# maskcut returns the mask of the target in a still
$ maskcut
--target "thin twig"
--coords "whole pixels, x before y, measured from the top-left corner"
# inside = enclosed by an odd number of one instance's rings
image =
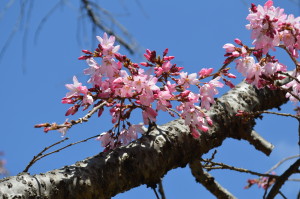
[[[45,157],[54,153],[56,153],[64,149],[77,144],[88,141],[88,140],[99,137],[99,135],[95,135],[95,136],[90,137],[80,141],[73,143],[70,144],[65,146],[66,147],[63,147],[52,152],[50,152],[41,156],[35,160],[35,162],[39,160],[44,157]]]
[[[300,157],[300,154],[292,156],[291,156],[283,159],[276,164],[270,169],[265,173],[270,173],[277,168],[283,163],[288,160],[295,158]]]
[[[279,45],[279,47],[285,50],[288,54],[294,63],[297,69],[299,66],[299,62],[297,60],[291,53],[287,48],[285,45]]]
[[[97,110],[103,107],[103,106],[107,104],[107,102],[105,101],[99,104],[99,105],[95,107],[87,114],[83,117],[78,119],[77,121],[81,122],[80,123],[88,121],[89,118],[97,111],[99,111]]]
[[[201,160],[204,162],[208,162],[211,164],[207,166],[203,166],[204,168],[209,170],[214,169],[227,169],[241,172],[245,173],[249,173],[253,175],[268,177],[273,178],[277,178],[278,176],[270,174],[267,174],[255,172],[247,169],[234,167],[234,166],[227,165],[223,163],[211,162],[210,162],[207,160]],[[218,167],[214,166],[217,165]]]
[[[156,190],[153,186],[152,188],[155,194],[157,199],[160,199]]]
[[[299,116],[286,113],[273,112],[269,111],[260,111],[255,113],[260,114],[264,113],[268,114],[272,114],[281,116],[292,117],[298,119],[300,119],[300,117]]]
[[[100,19],[96,15],[93,10],[91,4],[90,6],[90,1],[86,0],[81,0],[87,13],[93,24],[94,24],[108,34],[113,35],[114,35],[117,41],[123,46],[132,54],[134,54],[134,48],[133,46],[129,44],[125,41],[119,36],[114,32],[113,31],[102,24],[100,23]]]
[[[161,199],[166,199],[166,198],[163,186],[162,181],[162,179],[161,179],[158,184],[158,190],[161,196]]]
[[[64,1],[60,1],[56,3],[49,11],[41,20],[39,23],[34,35],[34,41],[36,44],[39,36],[40,31],[42,30],[43,26],[51,15],[58,9],[60,5],[64,3]]]
[[[66,145],[66,146],[56,150],[43,155],[41,155],[37,156],[34,160],[33,159],[31,165],[28,165],[24,171],[22,172],[27,172],[28,170],[34,163],[43,158],[54,153],[60,152],[62,150],[69,147],[80,143],[85,142],[91,139],[98,137],[100,135],[97,135],[90,137],[80,141]],[[66,139],[54,144],[53,146],[62,142],[68,139],[69,138],[64,138]],[[43,151],[45,151],[44,149]],[[52,148],[52,145],[51,146]]]
[[[285,197],[285,196],[281,191],[277,192],[285,199],[287,199],[287,197]]]
[[[299,83],[300,85],[300,82],[297,78],[293,76],[288,73],[280,71],[278,71],[278,73],[286,76],[289,77],[289,78],[294,80],[298,82],[296,83]]]
[[[281,186],[285,183],[284,182],[288,180],[288,177],[294,173],[298,172],[299,170],[300,163],[300,159],[299,159],[294,163],[280,176],[276,179],[276,181],[272,187],[266,198],[267,199],[272,199],[277,195],[280,190]]]
[[[67,136],[65,139],[64,137],[64,139],[57,142],[47,147],[46,147],[39,153],[35,156],[33,158],[26,167],[23,171],[23,172],[27,172],[30,167],[36,162],[38,157],[42,156],[43,153],[54,146],[59,144],[69,139]]]

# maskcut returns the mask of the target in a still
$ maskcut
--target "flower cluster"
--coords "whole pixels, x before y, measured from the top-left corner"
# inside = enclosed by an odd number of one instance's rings
[[[261,177],[257,179],[248,179],[248,185],[245,186],[244,189],[247,189],[251,187],[252,185],[257,184],[258,187],[260,188],[267,189],[271,186],[276,182],[276,179],[274,178],[265,177]],[[273,172],[272,174],[274,175],[275,173]]]
[[[276,80],[280,80],[288,76],[286,73],[287,67],[272,56],[269,55],[270,49],[275,50],[275,47],[280,47],[286,50],[296,64],[296,69],[290,77],[295,79],[286,85],[281,87],[281,89],[286,89],[288,92],[286,96],[292,101],[298,102],[300,98],[300,94],[299,90],[300,86],[299,80],[300,78],[299,69],[299,65],[296,59],[299,55],[298,54],[300,47],[300,17],[295,18],[294,16],[285,14],[283,9],[273,6],[273,1],[269,0],[265,4],[264,6],[259,5],[257,6],[253,4],[250,9],[250,13],[247,17],[250,23],[246,27],[252,31],[252,37],[255,48],[250,48],[242,43],[240,39],[235,39],[236,45],[229,43],[225,44],[223,47],[226,51],[225,55],[227,58],[224,63],[227,64],[235,60],[237,71],[246,77],[246,81],[260,89],[266,86],[272,89],[280,88],[275,84]]]
[[[229,68],[219,71],[213,75],[213,68],[203,68],[197,73],[190,74],[183,71],[183,67],[179,67],[175,64],[171,63],[175,56],[168,56],[168,48],[164,51],[162,57],[157,55],[156,51],[152,51],[147,49],[144,55],[146,61],[139,64],[133,62],[124,55],[118,53],[120,46],[114,46],[115,38],[104,33],[103,37],[97,37],[99,44],[97,48],[92,52],[88,50],[83,50],[84,56],[79,57],[80,60],[86,60],[89,67],[84,70],[84,74],[89,76],[87,83],[91,84],[91,88],[89,88],[78,81],[76,76],[73,77],[73,84],[66,84],[66,87],[69,91],[62,100],[62,103],[73,104],[67,111],[65,116],[74,115],[82,106],[84,110],[93,105],[93,110],[105,101],[105,106],[98,107],[98,117],[102,114],[104,107],[108,107],[112,120],[113,128],[103,133],[97,138],[105,149],[112,149],[121,145],[126,145],[131,141],[137,139],[139,133],[145,133],[143,125],[155,125],[156,119],[159,111],[163,111],[167,112],[174,117],[176,113],[185,120],[185,124],[189,126],[193,137],[198,138],[201,131],[206,132],[212,123],[206,112],[214,102],[214,98],[218,93],[217,88],[222,88],[221,78],[228,85],[233,87],[233,84],[226,78],[235,78],[234,74],[228,73]],[[45,127],[44,131],[54,130],[58,130],[64,135],[69,128],[74,124],[79,123],[72,120],[70,122],[66,121],[63,125],[49,124],[48,123],[36,125],[36,127]],[[143,120],[142,124],[135,125],[130,123],[129,119],[132,112],[137,109],[141,110]],[[180,104],[176,106],[177,111],[173,109],[172,101],[176,101]],[[202,82],[203,79],[209,77],[215,77],[207,82]],[[193,92],[190,87],[195,87],[198,92]],[[100,64],[95,60],[99,58]]]
[[[269,0],[265,4],[264,6],[259,5],[257,6],[253,4],[250,10],[250,13],[247,17],[247,19],[251,23],[246,26],[249,30],[252,30],[252,39],[254,39],[253,43],[256,49],[262,49],[263,54],[267,54],[270,49],[275,50],[274,46],[275,47],[283,43],[289,50],[293,56],[298,57],[298,51],[300,48],[300,17],[295,18],[292,14],[290,15],[285,14],[283,9],[273,6],[273,1]]]
[[[218,72],[214,73],[212,68],[203,68],[197,73],[190,74],[183,71],[183,68],[172,63],[174,56],[168,56],[168,48],[164,51],[162,56],[157,55],[156,51],[147,50],[144,55],[146,61],[138,64],[131,61],[127,56],[119,54],[120,45],[114,45],[115,38],[104,33],[103,37],[97,36],[99,43],[96,49],[92,52],[88,50],[83,50],[84,55],[78,59],[85,60],[89,67],[84,70],[84,74],[89,76],[88,82],[92,87],[83,86],[78,80],[76,76],[73,77],[73,84],[67,84],[66,87],[69,91],[61,102],[73,105],[66,111],[66,116],[76,114],[81,106],[84,110],[92,107],[91,114],[97,111],[99,117],[103,112],[105,107],[109,109],[113,126],[110,130],[101,134],[98,138],[106,149],[110,149],[127,144],[138,137],[138,133],[145,133],[143,125],[155,125],[159,111],[168,112],[172,117],[176,112],[190,128],[191,135],[196,138],[200,137],[200,132],[206,132],[212,124],[212,121],[206,113],[215,102],[214,98],[218,93],[217,88],[224,87],[220,80],[230,87],[235,87],[228,78],[235,78],[236,76],[228,72],[229,68],[225,67],[235,60],[237,71],[246,77],[246,81],[260,88],[267,86],[272,89],[279,88],[274,82],[289,76],[295,79],[281,88],[290,91],[287,95],[292,101],[300,101],[300,79],[298,67],[291,76],[286,73],[287,67],[279,62],[274,56],[269,55],[269,50],[279,46],[285,49],[290,55],[294,62],[300,48],[300,17],[296,18],[292,15],[286,15],[283,9],[274,7],[273,2],[269,0],[264,6],[255,6],[253,3],[247,18],[250,22],[246,27],[252,30],[254,48],[247,47],[239,38],[234,40],[235,44],[227,43],[223,47],[226,51],[226,59],[223,66]],[[58,130],[64,135],[73,124],[81,123],[83,120],[74,121],[72,120],[61,125],[44,123],[36,125],[36,127],[44,127],[44,131]],[[143,123],[138,125],[131,124],[129,120],[133,110],[141,110]],[[202,82],[207,77],[214,77],[209,82]],[[173,102],[177,102],[176,110],[173,110]]]

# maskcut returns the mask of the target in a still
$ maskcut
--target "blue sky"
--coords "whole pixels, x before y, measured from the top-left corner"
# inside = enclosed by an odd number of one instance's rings
[[[64,85],[72,82],[73,75],[77,75],[80,81],[84,82],[88,79],[81,73],[87,66],[84,61],[76,60],[81,54],[81,49],[93,49],[97,46],[96,35],[103,35],[103,31],[97,30],[94,35],[87,20],[83,24],[77,1],[64,1],[67,3],[59,8],[45,21],[35,43],[35,33],[42,19],[58,1],[34,1],[29,23],[22,21],[10,43],[6,48],[0,61],[1,76],[0,81],[2,89],[0,101],[1,105],[0,123],[1,127],[0,151],[4,151],[8,169],[11,175],[15,175],[22,171],[33,157],[45,147],[62,139],[57,131],[46,134],[40,129],[33,129],[34,124],[46,122],[55,122],[62,123],[66,119],[64,115],[69,106],[60,103],[61,98],[65,96],[67,90]],[[186,72],[198,72],[201,67],[212,67],[218,69],[224,60],[224,51],[221,47],[226,43],[232,43],[235,38],[240,38],[244,43],[251,44],[250,32],[244,28],[247,23],[246,18],[251,1],[244,0],[218,1],[189,1],[184,4],[180,1],[173,1],[169,0],[161,1],[156,0],[150,1],[117,0],[115,1],[98,1],[99,5],[108,10],[125,26],[139,44],[137,55],[133,56],[133,60],[140,62],[144,60],[141,56],[146,48],[162,53],[165,48],[169,48],[169,54],[175,56],[174,62],[185,67]],[[260,133],[276,147],[270,157],[266,157],[244,141],[228,140],[219,148],[215,160],[220,162],[261,172],[265,172],[283,158],[298,153],[297,123],[289,118],[265,116],[263,120],[257,121],[256,131]],[[180,168],[169,172],[163,180],[167,198],[204,198],[215,198],[200,185],[196,183],[188,168]],[[40,160],[30,169],[29,173],[39,173],[71,164],[86,157],[94,155],[102,151],[99,142],[92,140],[87,143],[80,144]],[[239,198],[260,198],[263,194],[263,190],[255,187],[248,190],[243,189],[247,179],[256,177],[229,171],[212,171],[212,175],[226,188]],[[73,127],[67,135],[71,139],[63,145],[83,139],[100,133],[111,128],[110,123],[110,118],[106,112],[100,119],[92,118],[90,122]],[[15,2],[5,13],[2,9],[8,1],[0,1],[0,47],[2,48],[16,25],[20,11],[20,2]],[[131,198],[155,198],[154,192],[144,185],[119,195],[114,199]],[[295,1],[278,1],[274,5],[285,8],[286,13],[300,15],[300,5]],[[292,182],[287,182],[282,192],[289,198],[295,198],[298,191],[299,184]],[[287,66],[292,64],[280,51],[275,53]],[[162,124],[173,119],[162,114],[157,123]],[[283,106],[283,112],[292,112],[293,106],[291,102]],[[292,162],[288,162],[276,171],[280,174]],[[125,49],[121,47],[121,53],[129,54]],[[83,116],[81,112],[71,119]],[[264,1],[252,1],[254,3],[264,3]],[[133,118],[138,122],[140,117]],[[23,34],[27,27],[27,34]]]

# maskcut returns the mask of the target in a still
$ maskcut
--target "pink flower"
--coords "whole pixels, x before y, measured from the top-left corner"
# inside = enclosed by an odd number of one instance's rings
[[[90,105],[93,104],[94,101],[92,96],[88,95],[84,95],[82,102],[82,103],[86,105]]]
[[[211,105],[215,103],[214,98],[214,96],[218,94],[218,89],[217,91],[216,87],[223,87],[224,85],[220,82],[219,81],[220,77],[218,77],[214,79],[207,83],[202,86],[201,85],[200,92],[201,104],[201,108],[206,108],[204,109],[209,110]]]
[[[156,122],[156,118],[158,114],[157,113],[155,110],[149,107],[146,107],[146,109],[142,111],[143,120],[145,125],[148,125],[150,121],[151,122]]]
[[[279,71],[284,72],[288,71],[287,70],[287,67],[284,65],[277,62],[269,62],[265,64],[263,68],[264,70],[263,69],[263,74],[267,75],[265,76],[270,76],[275,74],[275,73]]]
[[[203,111],[199,106],[195,106],[194,103],[188,102],[183,102],[185,103],[180,103],[182,104],[178,106],[177,109],[182,111],[181,116],[185,121],[185,124],[189,126],[193,137],[198,138],[200,135],[198,130],[200,130],[204,132],[207,132],[208,128],[206,125],[206,123],[205,118],[207,117]],[[211,120],[209,120],[210,125],[211,124]]]
[[[185,88],[189,88],[191,84],[192,85],[195,85],[199,83],[199,80],[197,78],[197,74],[195,73],[193,73],[189,75],[188,74],[187,72],[181,72],[180,75],[180,79],[178,80],[178,84],[183,86]]]
[[[108,78],[112,78],[116,76],[118,73],[119,75],[119,68],[117,63],[114,59],[110,58],[103,58],[102,63],[102,65],[100,69],[101,73],[102,74],[106,74]]]
[[[247,28],[252,30],[252,39],[254,39],[253,43],[256,49],[262,49],[265,55],[270,49],[275,50],[274,47],[280,45],[280,36],[278,33],[281,24],[285,22],[286,14],[284,14],[284,10],[279,8],[275,8],[272,1],[268,1],[263,7],[259,5],[254,9],[252,9],[250,14],[247,16],[247,20],[251,23],[246,26]]]
[[[75,75],[73,78],[73,84],[66,84],[65,87],[71,91],[66,94],[66,98],[67,96],[68,98],[76,95],[80,95],[80,93],[85,94],[87,94],[88,91],[86,86],[82,86],[82,83],[79,83],[77,78],[76,77]]]
[[[105,132],[101,134],[100,135],[100,136],[96,138],[96,140],[101,141],[101,146],[107,148],[113,149],[114,147],[114,139],[112,137],[110,132]]]
[[[169,100],[174,96],[167,90],[164,91],[159,91],[157,95],[157,110],[161,110],[166,111],[168,107],[169,108],[171,107],[171,103],[167,100]]]
[[[203,68],[199,71],[198,75],[199,73],[199,78],[204,78],[208,76],[213,72],[213,68]]]
[[[235,51],[235,46],[234,45],[230,43],[226,43],[223,47],[225,49],[227,53],[231,53]]]
[[[84,74],[86,75],[90,75],[91,76],[89,80],[88,79],[88,83],[90,83],[94,85],[99,85],[99,84],[102,80],[102,74],[100,70],[101,66],[92,58],[90,58],[86,60],[87,63],[90,67],[84,70]]]
[[[281,87],[283,87],[285,89],[291,89],[291,91],[289,92],[287,92],[286,97],[293,102],[297,103],[299,100],[296,97],[297,97],[300,98],[300,84],[298,83],[300,80],[300,74],[295,71],[294,71],[292,75],[294,77],[299,81],[293,80],[285,85]],[[295,97],[293,96],[297,96]]]
[[[123,129],[120,133],[120,134],[118,138],[118,142],[119,141],[123,144],[121,145],[126,145],[130,143],[132,140],[136,140],[138,138],[138,134],[136,133],[141,133],[142,135],[145,131],[143,129],[143,125],[132,125],[127,129],[129,130]]]
[[[119,50],[120,46],[119,45],[115,46],[114,47],[115,38],[114,36],[110,36],[109,39],[106,33],[105,32],[102,39],[100,36],[98,36],[96,37],[100,43],[102,48],[103,48],[103,55],[106,56],[108,57],[106,58],[113,57],[115,53]]]
[[[236,68],[242,75],[246,77],[248,72],[249,68],[254,67],[255,63],[255,61],[253,57],[247,56],[249,57],[246,57],[239,59],[235,61],[236,63]]]

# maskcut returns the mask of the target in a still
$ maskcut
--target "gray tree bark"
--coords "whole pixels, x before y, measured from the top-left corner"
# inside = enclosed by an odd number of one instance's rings
[[[48,198],[63,199],[70,198],[74,199],[79,198],[101,198],[105,199],[143,184],[151,186],[159,182],[162,177],[170,170],[180,167],[184,167],[189,163],[195,160],[212,149],[221,145],[226,138],[231,138],[248,140],[256,149],[261,151],[267,155],[271,153],[273,146],[252,130],[255,124],[254,118],[246,121],[239,117],[235,116],[238,110],[243,110],[249,112],[265,110],[280,106],[287,101],[284,92],[279,90],[274,91],[267,89],[256,90],[251,86],[245,83],[241,83],[217,100],[215,104],[208,113],[212,119],[214,123],[207,133],[202,133],[199,139],[195,139],[190,135],[188,127],[184,125],[183,120],[179,119],[172,121],[153,130],[149,134],[144,136],[128,145],[123,147],[87,158],[72,165],[50,171],[43,174],[35,175],[31,175],[28,173],[20,173],[19,175],[6,178],[0,181],[0,198]]]

